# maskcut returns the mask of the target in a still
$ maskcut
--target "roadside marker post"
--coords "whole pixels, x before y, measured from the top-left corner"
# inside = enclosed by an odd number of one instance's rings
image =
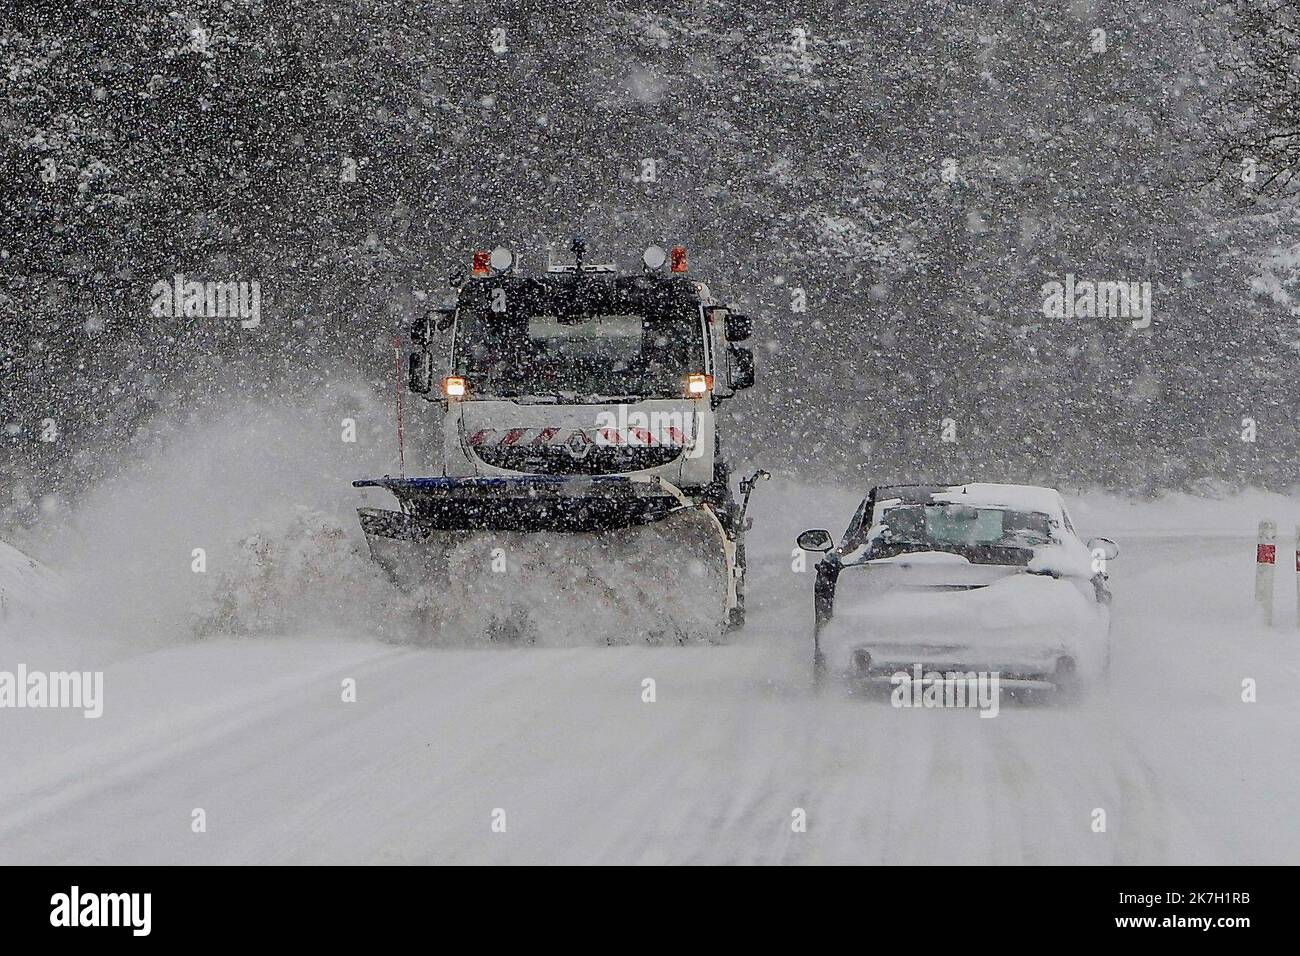
[[[1273,626],[1273,588],[1276,559],[1276,523],[1265,520],[1259,523],[1257,543],[1256,562],[1255,600],[1266,626]]]

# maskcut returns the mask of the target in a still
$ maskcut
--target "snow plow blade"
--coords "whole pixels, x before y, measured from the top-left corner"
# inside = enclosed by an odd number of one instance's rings
[[[709,504],[689,499],[669,481],[625,476],[508,476],[469,478],[386,478],[354,481],[354,487],[383,487],[397,496],[402,510],[357,509],[373,559],[402,587],[427,595],[438,627],[494,635],[504,631],[517,635],[577,628],[582,637],[608,643],[680,643],[717,640],[733,619],[743,567],[738,565],[736,545]],[[516,636],[510,640],[535,643],[533,636]]]
[[[381,487],[393,492],[401,504],[403,521],[367,515],[375,509],[361,509],[362,525],[369,534],[419,541],[430,531],[533,531],[588,532],[611,530],[655,522],[683,507],[682,500],[653,482],[636,481],[624,476],[562,477],[540,476],[462,478],[433,477],[364,479],[352,482],[354,487]]]

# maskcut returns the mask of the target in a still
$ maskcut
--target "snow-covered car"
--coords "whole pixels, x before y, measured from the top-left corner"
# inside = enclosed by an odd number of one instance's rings
[[[825,529],[806,530],[797,540],[802,550],[823,553],[815,583],[814,668],[819,680],[828,675],[898,684],[901,675],[922,675],[925,682],[961,680],[957,675],[998,674],[1000,689],[1056,690],[1072,696],[1104,677],[1109,664],[1110,601],[1105,563],[1119,553],[1114,542],[1104,537],[1081,541],[1060,494],[1051,488],[971,482],[952,486],[908,485],[875,487],[860,505],[837,548]]]

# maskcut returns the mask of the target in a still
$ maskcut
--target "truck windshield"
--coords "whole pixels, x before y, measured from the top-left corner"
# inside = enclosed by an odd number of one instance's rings
[[[682,303],[670,308],[655,303],[624,301],[568,303],[556,295],[520,297],[497,312],[488,303],[459,309],[454,355],[455,373],[468,378],[471,394],[503,397],[568,394],[613,397],[682,397],[687,374],[704,371],[703,331],[698,309]]]

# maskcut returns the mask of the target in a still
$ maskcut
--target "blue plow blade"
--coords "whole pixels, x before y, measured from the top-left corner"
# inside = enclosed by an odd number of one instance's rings
[[[604,475],[577,477],[541,475],[513,476],[443,477],[413,477],[360,479],[352,482],[353,487],[380,487],[398,492],[404,490],[457,490],[461,489],[558,488],[566,485],[576,487],[587,485],[631,486],[633,482],[630,477],[619,475]]]

